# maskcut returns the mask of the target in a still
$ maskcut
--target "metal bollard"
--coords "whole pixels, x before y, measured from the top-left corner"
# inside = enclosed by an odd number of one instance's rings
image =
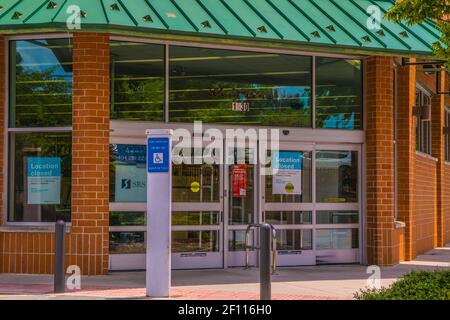
[[[65,238],[65,222],[61,220],[57,220],[55,227],[55,254],[54,277],[54,293],[65,293],[65,274],[64,270]]]
[[[271,263],[272,231],[271,226],[266,223],[260,224],[260,300],[271,300]]]

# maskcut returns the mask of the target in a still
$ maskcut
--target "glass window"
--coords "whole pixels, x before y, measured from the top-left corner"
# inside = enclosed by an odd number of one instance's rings
[[[172,253],[195,252],[219,252],[219,231],[214,230],[200,231],[196,231],[172,231]]]
[[[316,250],[339,249],[354,249],[358,248],[358,229],[320,229],[316,231]]]
[[[145,238],[146,232],[136,231],[121,231],[117,232],[110,232],[109,247],[109,254],[146,254],[146,240]]]
[[[316,128],[355,129],[362,129],[362,69],[360,60],[347,60],[334,58],[316,57]]]
[[[146,224],[146,213],[144,212],[124,212],[112,211],[114,212],[110,212],[110,226],[145,226]]]
[[[312,201],[312,152],[292,151],[278,151],[276,157],[272,157],[270,164],[272,167],[274,159],[281,159],[277,161],[280,161],[284,159],[300,158],[300,166],[294,170],[283,170],[283,168],[278,168],[278,172],[274,175],[265,175],[265,201],[268,203],[303,203]],[[301,191],[295,190],[295,186],[299,187]],[[294,187],[289,190],[288,186]]]
[[[164,121],[164,116],[164,46],[160,45],[128,42],[122,42],[112,41],[110,51],[111,59],[111,119],[126,120],[157,121]]]
[[[254,149],[245,148],[245,150],[236,148],[234,149],[229,149],[228,154],[231,160],[231,155],[233,152],[234,164],[229,165],[228,171],[229,181],[228,185],[229,211],[228,223],[231,225],[247,225],[255,222],[255,217],[255,170],[255,166],[249,162],[254,156]],[[240,161],[245,159],[245,163],[239,163]]]
[[[356,151],[318,151],[316,154],[316,192],[317,202],[326,202],[330,203],[339,202],[358,202],[358,196],[357,188],[358,184],[358,160]]]
[[[215,165],[203,164],[199,165],[183,163],[179,165],[173,165],[172,170],[172,202],[200,202],[204,203],[211,202],[218,202],[220,193],[220,176],[219,165]]]
[[[72,47],[69,39],[37,39],[35,40],[26,40],[10,41],[10,104],[9,127],[63,127],[72,126]]]
[[[254,230],[250,230],[250,231],[248,235],[248,241],[246,244],[246,230],[229,230],[228,234],[229,238],[228,243],[228,247],[229,251],[235,252],[236,251],[244,251],[246,250],[246,246],[253,247],[254,247],[255,243],[254,242]],[[249,249],[252,250],[253,252],[253,249]]]
[[[197,212],[172,212],[172,225],[191,225],[195,226],[204,225],[219,225],[219,212],[211,211],[199,211]]]
[[[307,224],[312,224],[312,211],[265,211],[265,222],[274,225],[286,225]]]
[[[359,216],[358,211],[316,211],[316,224],[357,224],[359,220]]]
[[[174,46],[170,48],[169,117],[170,122],[180,122],[191,123],[196,120],[200,120],[206,123],[295,127],[311,127],[311,57],[223,50],[202,48],[180,47]]]
[[[110,144],[110,202],[146,202],[147,194],[147,189],[146,185],[147,181],[146,162],[146,145],[121,144]]]
[[[430,155],[432,154],[432,135],[431,112],[431,98],[429,94],[420,88],[416,87],[416,105],[414,109],[414,113],[416,118],[416,150]]]
[[[146,145],[122,144],[110,144],[110,202],[135,203],[139,203],[146,202],[147,196]],[[202,164],[183,164],[172,166],[172,202],[218,202],[220,193],[220,182],[219,165],[214,165]]]
[[[312,229],[300,229],[298,230],[277,230],[276,238],[277,240],[277,251],[303,250],[312,250]]]
[[[66,132],[30,133],[10,133],[9,158],[10,179],[9,186],[9,210],[8,221],[15,222],[53,222],[59,219],[70,222],[71,212],[71,175],[72,171],[71,164],[71,146],[72,140],[71,133]]]

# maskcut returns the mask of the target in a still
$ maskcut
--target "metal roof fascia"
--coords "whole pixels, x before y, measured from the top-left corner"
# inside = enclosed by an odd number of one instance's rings
[[[304,32],[288,17],[276,6],[273,4],[272,0],[266,0],[267,3],[281,16],[299,33],[308,41],[311,41],[311,38]]]
[[[364,44],[358,39],[349,31],[344,27],[335,19],[316,3],[314,2],[316,1],[309,0],[310,3],[326,16],[335,24],[345,33],[357,43],[361,46]]]
[[[296,9],[304,16],[313,24],[328,38],[335,44],[337,44],[337,41],[326,32],[315,20],[310,18],[309,15],[306,14],[303,9],[300,8],[297,4],[292,1],[294,0],[286,0]]]
[[[207,7],[199,0],[195,0],[196,3],[210,16],[213,20],[222,30],[225,34],[229,34],[228,30],[223,26],[223,25]]]

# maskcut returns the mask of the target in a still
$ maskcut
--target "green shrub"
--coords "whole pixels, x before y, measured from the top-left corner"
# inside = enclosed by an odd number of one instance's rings
[[[387,288],[375,289],[369,289],[361,290],[354,295],[354,298],[360,300],[450,300],[450,270],[438,270],[434,271],[414,271],[405,275],[397,281],[392,284]]]

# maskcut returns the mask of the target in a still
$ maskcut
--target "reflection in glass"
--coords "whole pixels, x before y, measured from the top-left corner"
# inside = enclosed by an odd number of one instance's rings
[[[254,231],[250,229],[249,236],[249,243],[246,244],[245,233],[247,232],[244,230],[229,230],[228,234],[229,236],[228,244],[229,248],[229,251],[245,251],[247,245],[253,247],[254,245]]]
[[[218,202],[220,193],[220,182],[219,165],[212,165],[204,164],[198,165],[185,163],[178,165],[173,165],[172,170],[172,202],[202,202],[204,203]]]
[[[206,231],[172,231],[172,253],[195,252],[219,252],[219,232],[215,230],[210,230]]]
[[[61,219],[67,222],[71,220],[71,195],[72,155],[72,133],[61,132],[59,133],[10,133],[9,146],[9,167],[11,180],[9,186],[9,210],[8,221],[17,222],[54,222]],[[52,170],[51,176],[36,182],[33,172],[37,171],[30,167],[30,162],[42,161],[44,166],[52,165],[57,162],[61,171]],[[49,171],[43,169],[37,169],[41,177]]]
[[[10,86],[10,107],[9,122],[11,127],[64,127],[71,126],[72,120],[72,46],[69,39],[37,39],[33,40],[10,41],[10,63],[11,69]]]
[[[316,232],[316,250],[337,249],[354,249],[358,248],[358,229],[317,229]]]
[[[316,57],[316,128],[355,129],[362,129],[362,69],[360,60],[346,60],[335,58]]]
[[[274,225],[285,225],[306,224],[312,224],[312,211],[265,211],[265,222]]]
[[[112,41],[110,50],[111,76],[111,119],[124,120],[159,121],[164,121],[164,46],[160,45],[140,43]]]
[[[114,211],[110,212],[110,226],[145,226],[146,224],[146,213],[144,212],[125,212]]]
[[[316,211],[316,224],[357,224],[359,219],[358,211]]]
[[[316,154],[316,176],[317,202],[327,202],[331,203],[340,202],[357,202],[358,192],[357,194],[358,176],[358,168],[357,151],[318,151]]]
[[[146,145],[122,144],[110,144],[110,201],[112,202],[133,203],[146,202],[147,196],[147,188],[146,184],[147,180],[146,163]]]
[[[312,229],[284,230],[277,229],[277,233],[276,237],[277,241],[277,251],[290,250],[312,250]]]
[[[172,225],[190,225],[194,226],[201,225],[219,225],[219,212],[211,211],[212,212],[203,211],[198,212],[172,212]]]
[[[207,123],[300,127],[311,127],[311,57],[293,56],[274,54],[248,52],[171,46],[170,51],[170,97],[169,118],[171,122],[182,122],[191,123],[197,119]]]
[[[273,175],[265,175],[265,199],[266,203],[303,203],[312,201],[312,184],[311,180],[312,172],[312,152],[301,152],[302,156],[301,181],[301,195],[289,194],[273,194]],[[271,152],[268,150],[268,157],[271,157]],[[272,164],[270,162],[269,168]]]
[[[234,166],[240,166],[238,165],[231,165],[229,172],[229,199],[230,205],[229,220],[229,224],[234,225],[247,225],[254,222],[254,174],[253,165],[245,165],[245,185],[240,190],[236,190],[236,184],[235,180],[238,179],[238,174],[233,169]],[[245,187],[245,195],[242,195],[242,191]]]
[[[109,253],[112,254],[146,254],[146,245],[145,232],[124,232],[110,232],[109,247]]]

